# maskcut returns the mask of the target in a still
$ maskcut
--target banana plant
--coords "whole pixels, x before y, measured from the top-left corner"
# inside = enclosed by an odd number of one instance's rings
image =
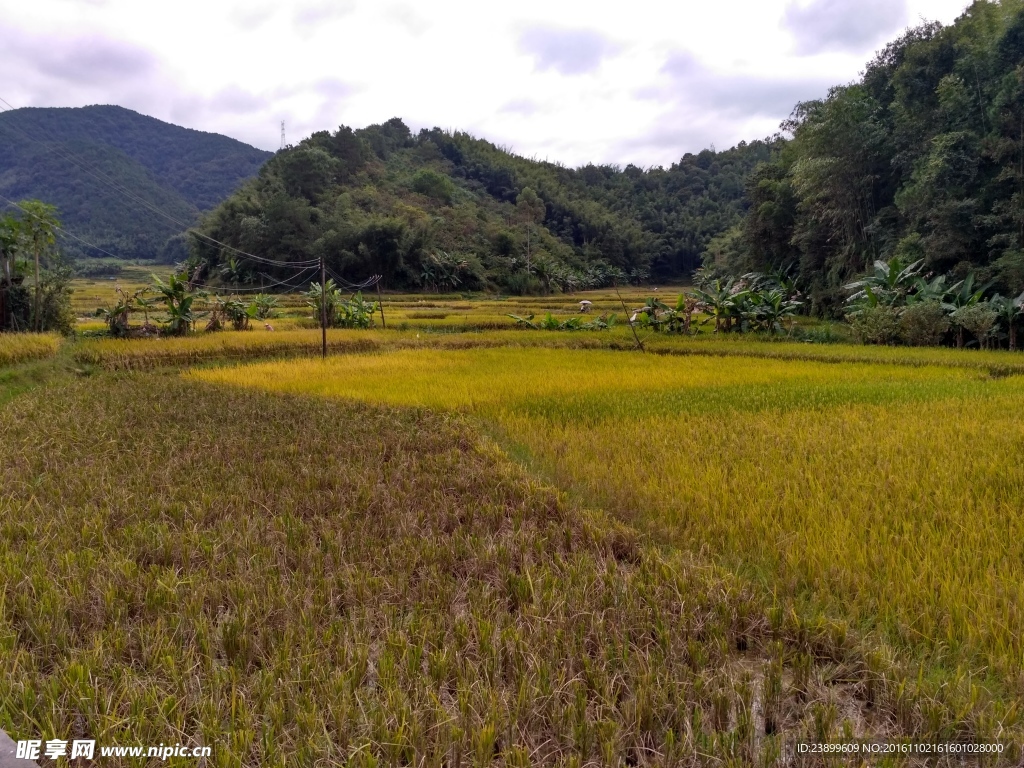
[[[916,286],[924,260],[920,259],[906,266],[899,257],[893,257],[887,262],[879,260],[874,262],[872,273],[844,286],[844,290],[854,291],[847,299],[847,303],[859,305],[866,301],[874,301],[867,306],[875,306],[879,303],[890,306],[901,304]]]
[[[191,329],[197,318],[193,310],[193,304],[198,294],[192,290],[185,276],[172,274],[165,284],[157,275],[152,275],[153,281],[153,287],[165,304],[168,317],[167,333],[171,335],[184,335]]]
[[[337,307],[340,297],[338,289],[333,279],[328,279],[324,287],[315,282],[310,284],[310,290],[304,294],[306,298],[306,303],[313,311],[313,318],[319,322],[322,317],[321,305],[326,302],[326,320],[329,327],[334,326],[336,319]]]
[[[148,312],[153,305],[153,299],[144,299],[144,295],[150,290],[148,286],[137,290],[130,295],[119,286],[115,286],[115,290],[119,297],[116,303],[112,306],[97,308],[95,315],[103,318],[111,335],[116,336],[127,336],[130,332],[130,317],[132,312],[141,309],[145,317],[143,329],[149,329]]]
[[[507,314],[506,316],[514,320],[518,327],[529,328],[535,330],[539,330],[540,326],[534,322],[535,315],[533,314],[523,317],[513,314]]]
[[[211,318],[205,330],[216,331],[222,328],[224,320],[230,321],[234,330],[248,330],[250,319],[255,316],[255,307],[248,305],[236,298],[223,299],[216,295],[211,302]]]
[[[703,289],[695,289],[692,296],[697,300],[701,309],[709,316],[707,321],[714,320],[716,333],[732,330],[735,321],[740,320],[740,308],[747,299],[750,291],[740,287],[732,278],[724,283],[719,279],[714,279]]]
[[[942,303],[944,308],[951,312],[971,306],[980,302],[985,293],[992,284],[992,280],[978,288],[975,283],[976,279],[975,273],[970,272],[966,278],[949,289]]]
[[[248,267],[234,258],[230,258],[219,270],[220,277],[228,283],[233,284],[250,283],[254,280]]]
[[[699,302],[696,298],[685,293],[681,293],[677,299],[673,320],[668,329],[690,335],[693,315],[697,310]]]
[[[970,272],[965,279],[952,288],[941,303],[942,307],[953,316],[957,331],[956,342],[958,348],[962,348],[965,342],[964,335],[964,325],[956,321],[957,316],[963,316],[963,311],[980,303],[987,289],[992,285],[991,281],[978,288],[975,284],[975,273]]]
[[[914,292],[907,296],[907,305],[931,301],[941,303],[951,294],[957,293],[961,288],[963,281],[950,285],[945,275],[939,275],[928,281],[923,277],[918,277],[915,282]]]
[[[755,320],[759,329],[770,332],[784,332],[783,320],[794,317],[802,303],[791,299],[781,290],[778,288],[755,294],[756,298]]]
[[[992,309],[997,313],[998,321],[1007,328],[1008,342],[1009,351],[1015,351],[1017,347],[1017,340],[1018,322],[1024,315],[1024,291],[1015,298],[1001,296],[997,293],[989,302]]]
[[[278,300],[276,296],[260,293],[253,298],[252,307],[255,309],[253,314],[256,319],[263,320],[269,319],[272,315],[278,304]]]
[[[335,326],[345,328],[356,328],[365,329],[373,326],[373,316],[377,309],[377,303],[372,301],[366,301],[360,292],[348,300],[337,301]]]
[[[634,310],[633,314],[641,327],[649,327],[656,331],[661,330],[667,330],[670,326],[674,317],[675,311],[667,305],[654,297],[649,297],[644,305]]]
[[[95,315],[102,318],[107,327],[110,334],[118,337],[128,335],[132,299],[119,287],[114,289],[121,295],[113,306],[96,308]]]

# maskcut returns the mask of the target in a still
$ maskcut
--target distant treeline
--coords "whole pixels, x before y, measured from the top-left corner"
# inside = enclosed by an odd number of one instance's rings
[[[957,281],[973,271],[979,283],[1013,297],[1024,290],[1024,8],[1019,0],[974,3],[951,27],[929,22],[909,30],[878,53],[857,82],[833,88],[825,99],[798,104],[782,128],[787,136],[686,156],[666,170],[590,165],[576,169],[518,157],[486,141],[434,128],[413,135],[398,118],[363,129],[319,133],[274,157],[253,180],[207,217],[200,230],[239,249],[274,259],[303,260],[324,255],[333,272],[352,281],[379,272],[391,288],[491,288],[519,292],[602,285],[610,282],[685,279],[700,265],[734,275],[785,270],[794,275],[815,315],[841,315],[849,292],[842,288],[881,260],[924,261],[924,275],[946,275]],[[215,270],[227,262],[228,252],[193,239],[192,256]],[[278,269],[260,279],[285,277],[289,271]]]
[[[199,232],[262,259],[296,262],[324,256],[332,273],[352,282],[380,272],[388,288],[488,289],[522,293],[686,277],[697,267],[711,238],[741,221],[746,209],[744,183],[756,165],[770,159],[773,145],[759,141],[726,151],[688,154],[668,169],[587,165],[578,169],[523,158],[465,133],[423,129],[415,135],[397,118],[356,131],[343,126],[333,133],[320,132],[274,156],[257,176],[206,217]],[[207,240],[192,237],[192,259],[210,272],[243,283],[285,279],[296,271],[283,267],[263,267]]]
[[[910,30],[879,53],[855,84],[833,88],[826,99],[799,104],[785,127],[793,134],[771,161],[757,168],[747,186],[752,208],[745,221],[713,244],[709,261],[732,274],[794,265],[817,314],[837,314],[847,294],[841,287],[853,276],[869,271],[874,261],[898,257],[904,265],[924,258],[924,272],[961,279],[973,270],[982,284],[994,279],[993,289],[1014,297],[1024,289],[1024,11],[1019,0],[976,2],[949,28],[930,22]]]

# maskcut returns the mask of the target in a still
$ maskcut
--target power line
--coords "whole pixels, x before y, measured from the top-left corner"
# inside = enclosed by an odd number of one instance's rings
[[[197,287],[228,293],[244,293],[257,291],[261,292],[265,290],[283,285],[287,287],[298,287],[311,272],[315,271],[317,266],[300,269],[298,274],[273,283],[255,288],[224,289],[211,286],[207,284],[197,284]],[[58,225],[54,225],[60,234],[72,238],[113,258],[119,258],[79,237],[68,232]],[[1,195],[0,200],[34,218],[38,219],[38,216],[17,203]],[[301,275],[301,279],[293,283],[291,281]]]
[[[244,292],[261,291],[278,286],[297,287],[302,281],[302,279],[292,285],[291,281],[295,279],[296,274],[283,280],[256,288],[222,289],[221,292]],[[119,258],[112,254],[79,237],[68,232],[58,225],[54,225],[60,234],[72,238],[113,258]],[[39,219],[38,215],[32,213],[19,204],[1,195],[0,200],[20,210],[27,215]],[[300,269],[298,274],[304,276],[318,268],[314,266]],[[219,289],[204,283],[197,286],[214,290]],[[262,273],[267,277],[271,277]]]
[[[79,237],[68,232],[58,225],[53,226],[63,235],[78,241],[113,258],[119,258],[97,246]],[[35,218],[40,218],[17,203],[1,195],[0,199],[9,205],[14,207],[20,210],[24,213]]]
[[[306,278],[308,274],[315,271],[317,266],[304,268],[299,274],[271,284],[258,287],[246,288],[227,288],[211,286],[207,284],[193,284],[199,288],[204,288],[213,291],[223,293],[239,293],[262,292],[268,289],[281,286],[292,288],[299,287]]]
[[[284,262],[254,255],[224,243],[193,228],[191,224],[179,220],[125,188],[101,172],[75,159],[55,146],[48,146],[15,125],[6,126],[13,129],[35,143],[56,154],[108,186],[195,236],[257,262],[273,266],[304,266],[316,264],[318,260],[310,260],[298,262]],[[0,96],[0,102],[9,109],[0,111],[12,111],[17,109]]]
[[[374,275],[361,283],[351,283],[342,278],[330,268],[327,268],[327,272],[332,276],[338,286],[354,292],[375,286],[383,277],[379,275]]]

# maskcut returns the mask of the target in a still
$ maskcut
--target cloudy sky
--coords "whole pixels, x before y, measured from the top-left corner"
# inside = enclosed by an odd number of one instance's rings
[[[315,130],[362,126],[400,115],[413,129],[436,126],[466,130],[520,153],[574,165],[595,162],[667,166],[686,152],[771,135],[797,101],[824,96],[830,85],[851,81],[883,43],[924,19],[949,23],[963,10],[967,0],[637,0],[606,3],[521,0],[504,3],[475,0],[279,0],[147,0],[0,0],[0,96],[15,106],[74,106],[115,103],[186,127],[223,133],[266,149],[278,149],[282,119],[291,144]]]

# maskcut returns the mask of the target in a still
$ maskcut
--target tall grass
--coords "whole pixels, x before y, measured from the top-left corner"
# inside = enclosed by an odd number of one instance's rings
[[[574,505],[528,477],[455,419],[440,413],[242,391],[159,376],[100,376],[22,395],[0,411],[0,717],[0,726],[17,738],[95,738],[102,743],[212,745],[212,765],[648,765],[773,763],[791,739],[821,740],[842,735],[1006,738],[1015,725],[1003,710],[976,702],[984,716],[967,721],[948,710],[913,705],[907,687],[889,695],[877,663],[852,655],[840,629],[767,607],[734,577],[645,545],[632,530]]]
[[[61,338],[56,334],[16,333],[0,333],[0,366],[8,366],[36,359],[42,359],[56,355],[61,343]]]
[[[535,349],[420,351],[211,370],[193,374],[197,378],[261,388],[466,411],[481,417],[557,483],[659,534],[664,539],[760,581],[768,590],[800,600],[809,610],[847,619],[861,632],[871,632],[943,669],[986,668],[1021,695],[1024,646],[1024,418],[1020,410],[1024,379],[991,377],[972,369],[851,363],[829,364],[734,357],[657,357],[607,352]]]

